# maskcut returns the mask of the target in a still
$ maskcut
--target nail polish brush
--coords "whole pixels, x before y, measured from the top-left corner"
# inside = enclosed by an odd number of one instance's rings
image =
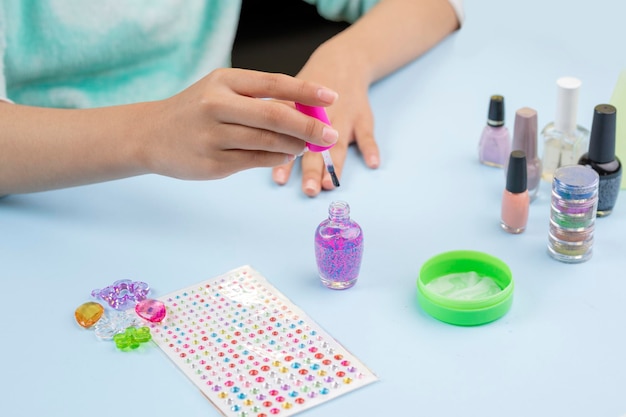
[[[324,161],[325,166],[331,177],[334,186],[339,187],[340,185],[329,150],[333,145],[326,147],[315,145],[307,142],[306,147],[313,152],[320,152]],[[305,114],[321,121],[330,126],[331,124],[324,108],[322,107],[304,105],[299,103],[295,103],[296,109]]]

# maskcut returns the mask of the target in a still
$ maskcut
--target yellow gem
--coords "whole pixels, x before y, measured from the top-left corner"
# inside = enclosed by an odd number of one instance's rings
[[[75,311],[75,318],[79,325],[85,328],[88,328],[92,326],[103,316],[104,312],[104,307],[100,304],[96,302],[86,302],[78,307]]]

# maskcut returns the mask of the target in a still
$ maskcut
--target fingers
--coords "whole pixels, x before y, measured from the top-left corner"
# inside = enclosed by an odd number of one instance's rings
[[[347,139],[339,141],[330,151],[337,176],[341,178],[347,155],[348,147],[351,142],[356,142],[366,164],[370,168],[374,169],[380,167],[380,158],[379,149],[376,143],[373,133],[373,117],[369,114],[354,121],[354,125],[351,126],[344,121],[337,123],[338,130],[344,132],[354,132],[351,134],[346,134]],[[335,187],[319,153],[307,152],[302,159],[302,190],[308,196],[312,197],[317,196],[323,190],[333,190]]]
[[[307,152],[302,158],[302,190],[308,197],[315,197],[320,193],[322,185],[322,180],[325,168],[321,155],[317,153]]]
[[[371,117],[357,122],[355,129],[356,142],[365,163],[370,168],[375,169],[380,166],[380,152],[373,134],[373,121]]]
[[[219,162],[220,168],[219,172],[221,177],[226,177],[236,172],[248,169],[260,167],[272,167],[283,166],[292,162],[296,157],[295,155],[261,151],[235,150],[228,150],[223,152]]]
[[[336,92],[319,84],[302,80],[283,74],[270,73],[240,69],[226,69],[228,70],[215,71],[211,74],[216,77],[223,77],[223,81],[230,86],[232,90],[241,95],[259,98],[269,98],[301,103],[316,106],[326,106],[334,103],[338,96]]]
[[[223,94],[204,96],[202,102],[205,112],[225,123],[245,125],[265,130],[272,131],[295,137],[307,142],[322,146],[333,145],[339,137],[336,130],[320,121],[302,114],[296,110],[291,103],[297,102],[314,106],[327,106],[333,104],[339,95],[335,92],[319,84],[285,75],[231,68],[214,71],[204,79],[206,91],[220,90],[228,95],[226,98]],[[273,100],[262,100],[267,97]],[[285,101],[291,104],[286,106]]]
[[[273,168],[272,173],[272,178],[275,183],[279,185],[285,185],[288,181],[291,175],[294,163],[292,160],[291,162]]]
[[[247,126],[266,131],[274,132],[289,136],[321,146],[329,146],[335,144],[339,136],[337,130],[316,119],[303,114],[296,110],[293,106],[272,100],[251,99],[243,96],[234,96],[227,102],[221,101],[215,105],[215,109],[207,109],[207,112],[219,112],[219,117],[222,122],[234,125]]]
[[[229,139],[223,142],[223,150],[255,150],[294,155],[299,155],[303,153],[306,147],[303,141],[288,135],[279,133],[269,130],[257,129],[241,125],[223,124],[215,127],[212,133],[220,137]]]
[[[302,189],[305,194],[310,197],[316,197],[322,190],[331,190],[335,188],[331,177],[326,168],[322,157],[320,153],[310,152],[306,152],[302,159]],[[340,180],[347,151],[347,143],[342,142],[334,146],[330,151],[336,175]]]

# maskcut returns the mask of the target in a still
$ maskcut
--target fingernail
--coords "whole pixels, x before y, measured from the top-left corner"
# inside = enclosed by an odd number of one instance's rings
[[[324,127],[323,130],[322,135],[322,139],[324,143],[329,144],[327,145],[334,144],[337,140],[339,135],[338,131],[332,128],[328,127]]]
[[[378,157],[374,155],[373,155],[369,157],[368,162],[368,166],[371,168],[378,168],[380,164],[380,161]]]
[[[338,93],[332,90],[325,88],[321,88],[317,90],[317,95],[323,102],[331,104],[338,98]]]
[[[294,160],[295,160],[296,156],[297,155],[288,154],[286,157],[285,163],[288,163]]]
[[[318,193],[318,185],[314,180],[310,179],[305,182],[304,187],[303,187],[306,194],[312,196]]]
[[[286,177],[286,173],[284,169],[277,169],[274,174],[274,181],[282,185],[286,183],[287,178]]]

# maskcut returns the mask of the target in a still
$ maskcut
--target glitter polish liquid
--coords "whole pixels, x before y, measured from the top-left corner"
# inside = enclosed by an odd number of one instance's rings
[[[511,144],[511,140],[509,131],[505,124],[504,97],[500,95],[493,95],[490,99],[487,124],[484,128],[481,135],[479,143],[479,160],[481,164],[500,168],[504,167],[510,152]]]
[[[598,217],[608,216],[612,211],[616,202],[620,189],[622,173],[622,165],[615,153],[616,141],[616,108],[608,103],[595,106],[588,152],[582,155],[577,164],[588,166],[598,173],[599,179],[597,214]]]
[[[519,149],[511,152],[507,166],[507,173],[506,186],[502,196],[501,217],[501,226],[503,230],[509,233],[516,234],[522,233],[526,228],[529,212],[530,197],[527,188],[527,166],[525,153]]]
[[[363,235],[361,227],[350,218],[350,208],[347,202],[335,201],[330,204],[328,211],[328,218],[320,223],[315,232],[315,254],[319,274],[322,284],[328,288],[341,290],[349,288],[355,285],[359,274],[363,251]]]

